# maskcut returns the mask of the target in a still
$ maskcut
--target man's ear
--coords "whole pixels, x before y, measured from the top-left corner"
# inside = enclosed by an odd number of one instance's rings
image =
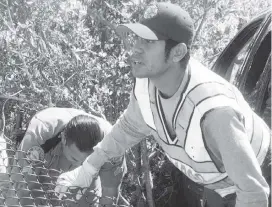
[[[177,62],[176,63],[183,59],[187,53],[187,48],[186,44],[182,43],[180,43],[174,47],[171,52],[172,52],[172,58],[173,62]]]

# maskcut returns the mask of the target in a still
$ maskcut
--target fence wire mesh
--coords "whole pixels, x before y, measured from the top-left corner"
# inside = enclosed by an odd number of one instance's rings
[[[32,207],[37,206],[42,207],[49,206],[47,207],[56,206],[68,207],[81,206],[100,207],[104,206],[107,207],[111,206],[122,207],[128,207],[129,205],[118,204],[117,198],[101,197],[101,188],[96,189],[75,187],[69,188],[62,198],[60,199],[54,190],[56,186],[56,182],[58,177],[62,172],[58,170],[45,167],[45,161],[41,161],[31,162],[27,156],[22,156],[25,158],[16,158],[16,153],[21,153],[25,154],[25,152],[17,150],[16,144],[10,140],[1,135],[0,140],[0,207],[8,206],[11,207],[19,207],[23,206],[28,207]],[[25,161],[29,163],[29,165],[22,167],[20,162]],[[112,204],[104,204],[102,200],[107,203],[109,202]]]

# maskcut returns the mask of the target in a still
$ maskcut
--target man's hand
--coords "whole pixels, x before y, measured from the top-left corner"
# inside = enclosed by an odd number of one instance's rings
[[[94,177],[96,177],[98,173],[98,170],[96,169],[87,162],[84,162],[83,165],[71,171],[61,174],[57,179],[55,191],[59,199],[60,199],[64,196],[68,189],[69,188],[77,187],[86,188],[90,186]]]
[[[72,185],[72,183],[68,182],[68,180],[67,173],[70,173],[68,172],[66,173],[64,173],[59,176],[57,180],[55,189],[54,190],[56,194],[56,196],[60,199],[65,196],[65,194],[67,191],[70,185],[71,187]]]

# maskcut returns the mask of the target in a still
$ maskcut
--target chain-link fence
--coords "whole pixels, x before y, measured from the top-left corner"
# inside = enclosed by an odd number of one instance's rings
[[[23,206],[29,207],[34,206],[64,206],[62,207],[87,206],[99,207],[104,206],[121,206],[126,207],[130,205],[119,203],[119,199],[107,197],[101,197],[101,188],[85,188],[85,189],[77,187],[69,188],[68,190],[61,199],[55,194],[54,189],[56,186],[56,181],[61,172],[55,169],[45,167],[45,161],[40,161],[38,160],[34,162],[29,160],[28,156],[22,156],[25,158],[17,158],[16,153],[26,153],[21,151],[17,150],[15,143],[4,136],[0,136],[0,206],[18,207]],[[22,167],[20,164],[21,161],[25,161],[29,163],[29,165]]]

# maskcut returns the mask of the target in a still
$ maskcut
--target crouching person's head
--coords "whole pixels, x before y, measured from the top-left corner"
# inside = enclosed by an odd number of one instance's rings
[[[69,121],[62,133],[62,138],[63,152],[66,158],[75,166],[81,165],[84,160],[93,152],[93,148],[96,144],[102,140],[104,134],[100,127],[99,122],[94,118],[90,116],[86,115],[78,115]]]

